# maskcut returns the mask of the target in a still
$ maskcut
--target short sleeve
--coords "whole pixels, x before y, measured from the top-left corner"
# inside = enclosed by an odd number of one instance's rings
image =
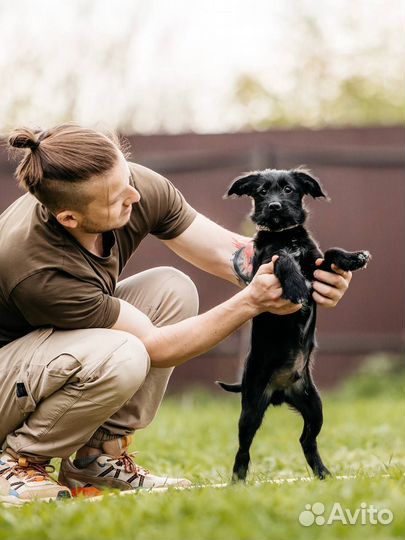
[[[183,195],[180,192],[168,179],[156,173],[153,174],[154,194],[152,201],[154,207],[151,213],[154,214],[154,224],[151,233],[161,239],[169,239],[177,237],[189,227],[195,218],[197,213],[187,202]]]
[[[33,327],[52,326],[61,329],[97,328],[109,328],[114,325],[118,317],[120,309],[119,299],[106,294],[97,286],[87,282],[81,281],[61,272],[47,270],[39,272],[25,279],[16,286],[11,293],[10,299],[28,323]]]

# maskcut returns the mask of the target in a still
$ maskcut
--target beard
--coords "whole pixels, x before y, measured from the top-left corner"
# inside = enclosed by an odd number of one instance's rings
[[[84,218],[80,228],[86,233],[89,234],[98,234],[124,228],[130,220],[131,216],[131,212],[127,213],[129,214],[121,217],[114,223],[103,223],[94,221],[90,218]]]

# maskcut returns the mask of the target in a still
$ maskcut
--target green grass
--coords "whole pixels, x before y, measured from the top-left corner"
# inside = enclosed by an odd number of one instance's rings
[[[403,399],[405,385],[402,371],[392,374],[377,369],[359,375],[338,392],[323,394],[325,425],[319,438],[321,456],[334,475],[354,475],[356,479],[318,481],[256,485],[254,481],[277,478],[307,476],[309,472],[298,442],[302,426],[301,418],[286,408],[269,409],[263,426],[255,439],[252,449],[252,464],[247,485],[237,485],[219,489],[213,487],[166,493],[137,493],[126,497],[108,496],[95,503],[78,499],[59,503],[33,503],[20,508],[0,508],[0,539],[145,539],[149,540],[212,539],[321,539],[344,538],[348,539],[405,538],[405,488],[404,475],[405,453]],[[203,392],[194,392],[181,397],[166,399],[153,425],[136,435],[133,448],[140,450],[138,462],[157,473],[186,476],[196,483],[214,484],[228,481],[236,449],[237,422],[239,414],[239,400],[237,396],[224,394],[223,398],[215,398]],[[389,508],[395,516],[390,525],[340,524],[301,526],[297,518],[307,505],[322,501],[326,508],[326,517],[335,502],[353,512],[363,503],[380,508]]]

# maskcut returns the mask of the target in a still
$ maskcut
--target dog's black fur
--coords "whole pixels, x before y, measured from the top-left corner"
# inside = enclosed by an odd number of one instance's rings
[[[254,239],[253,276],[262,264],[270,262],[275,254],[279,256],[275,264],[275,273],[283,287],[283,296],[294,303],[303,305],[301,310],[290,315],[279,316],[266,312],[255,317],[252,322],[251,347],[246,362],[241,384],[229,384],[218,382],[225,390],[242,393],[242,410],[239,422],[239,446],[233,469],[233,481],[246,479],[250,458],[250,447],[268,406],[285,403],[300,412],[304,420],[304,426],[300,441],[306,459],[316,476],[322,479],[330,474],[322,461],[317,448],[317,438],[323,422],[321,399],[311,376],[311,354],[315,346],[316,304],[312,298],[312,285],[316,259],[321,257],[325,260],[319,268],[332,272],[332,264],[348,272],[365,267],[370,257],[368,251],[349,252],[336,248],[327,250],[324,255],[303,225],[308,214],[302,204],[304,194],[317,198],[326,196],[317,178],[303,168],[291,170],[267,170],[250,173],[235,179],[226,195],[247,195],[253,198],[254,206],[250,216],[258,229]]]

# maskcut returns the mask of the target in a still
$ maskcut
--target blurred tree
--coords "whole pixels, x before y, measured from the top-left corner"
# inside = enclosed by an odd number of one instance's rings
[[[306,95],[296,93],[295,99],[289,95],[281,95],[265,87],[261,81],[250,75],[241,75],[238,79],[234,89],[233,107],[237,109],[240,116],[245,119],[241,129],[267,130],[273,127],[290,127],[299,125],[310,127],[354,125],[358,126],[403,124],[405,117],[403,94],[403,83],[399,79],[393,81],[375,80],[361,76],[353,75],[337,82],[333,96],[319,96],[319,100],[312,104]]]
[[[18,124],[49,126],[66,120],[133,133],[215,132],[290,126],[319,127],[329,125],[397,124],[404,122],[403,95],[404,78],[402,42],[404,25],[401,0],[391,0],[388,7],[379,0],[322,0],[289,0],[282,2],[227,0],[216,2],[177,0],[172,2],[131,0],[113,1],[73,0],[66,2],[20,0],[16,3],[0,0],[0,81],[2,92],[0,103],[0,130],[7,131]]]
[[[331,25],[327,18],[320,16],[314,3],[291,0],[284,15],[284,25],[294,31],[289,35],[283,37],[291,57],[296,59],[287,70],[261,76],[250,73],[240,74],[236,81],[231,106],[244,121],[242,129],[266,130],[272,127],[283,127],[298,126],[317,127],[335,125],[383,125],[404,123],[404,55],[399,55],[396,40],[400,35],[403,24],[398,22],[389,29],[388,21],[380,21],[380,33],[365,45],[355,44],[355,37],[363,35],[365,22],[359,13],[330,12],[330,17],[336,26],[334,37],[341,35],[341,42],[331,38]],[[284,76],[288,79],[288,83],[280,86],[277,79]],[[336,31],[339,24],[343,26],[340,33]]]

